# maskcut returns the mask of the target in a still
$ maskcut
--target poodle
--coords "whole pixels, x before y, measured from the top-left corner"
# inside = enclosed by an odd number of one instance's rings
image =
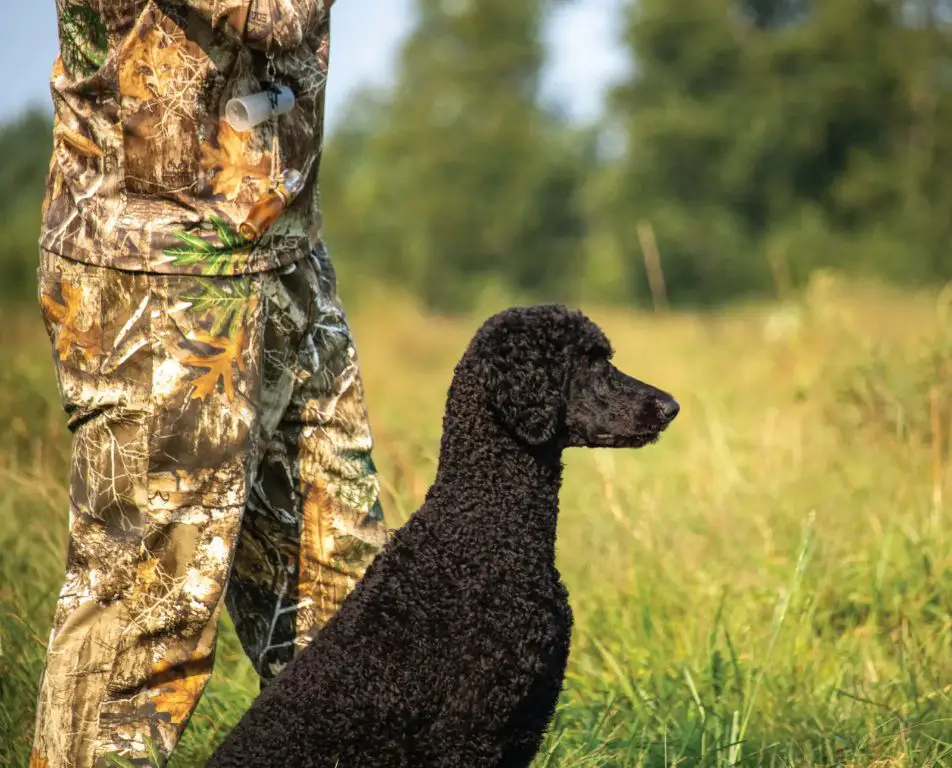
[[[539,748],[560,694],[569,651],[572,614],[554,559],[563,449],[571,447],[640,447],[655,441],[680,410],[672,396],[621,372],[610,361],[613,349],[600,329],[583,314],[558,305],[509,309],[489,319],[478,331],[457,366],[448,394],[437,475],[421,509],[393,536],[339,610],[313,640],[261,694],[208,763],[208,768],[292,766],[296,768],[467,768],[528,766]]]

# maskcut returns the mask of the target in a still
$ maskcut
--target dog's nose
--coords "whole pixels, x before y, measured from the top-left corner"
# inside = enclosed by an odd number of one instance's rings
[[[680,407],[677,401],[673,399],[667,399],[661,403],[660,409],[663,416],[667,421],[673,420],[678,414],[680,410]]]

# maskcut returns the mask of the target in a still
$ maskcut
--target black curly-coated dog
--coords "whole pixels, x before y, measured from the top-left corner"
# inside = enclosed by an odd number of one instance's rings
[[[343,768],[528,766],[536,753],[560,695],[569,649],[572,614],[554,559],[563,449],[570,447],[640,447],[654,441],[679,411],[670,395],[622,373],[609,362],[613,352],[602,331],[582,314],[554,305],[506,310],[484,323],[457,366],[447,400],[438,473],[421,509],[395,534],[348,599],[320,633],[263,692],[210,761],[208,768],[273,766]]]

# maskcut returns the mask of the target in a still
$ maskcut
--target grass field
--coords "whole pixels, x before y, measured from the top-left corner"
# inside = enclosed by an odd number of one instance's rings
[[[952,309],[949,294],[899,294],[826,277],[790,303],[745,307],[713,314],[650,315],[588,309],[614,340],[620,367],[676,394],[683,412],[659,444],[638,452],[569,452],[560,524],[559,563],[573,603],[577,623],[565,692],[539,766],[952,766],[952,474],[947,435],[952,428]],[[31,737],[34,695],[65,552],[67,436],[56,399],[47,342],[35,312],[3,312],[0,337],[0,766],[25,766]],[[416,508],[434,472],[444,393],[457,358],[482,317],[442,320],[383,297],[362,303],[351,317],[361,352],[390,524],[398,525]],[[171,765],[199,766],[258,690],[226,620],[215,675]],[[935,423],[944,436],[934,452]]]

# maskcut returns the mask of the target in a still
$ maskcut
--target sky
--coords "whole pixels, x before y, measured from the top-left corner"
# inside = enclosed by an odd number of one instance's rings
[[[570,116],[583,122],[598,115],[607,87],[626,72],[626,60],[616,41],[619,15],[624,0],[575,0],[564,5],[544,31],[550,55],[543,86],[543,97],[556,100]],[[394,59],[412,23],[413,0],[337,0],[332,13],[331,63],[327,95],[327,123],[331,131],[350,93],[364,84],[387,84],[392,79]],[[31,104],[50,110],[48,82],[50,70],[57,51],[55,0],[10,0],[4,18],[6,33],[0,51],[0,70],[6,74],[0,86],[0,122],[8,120]]]

